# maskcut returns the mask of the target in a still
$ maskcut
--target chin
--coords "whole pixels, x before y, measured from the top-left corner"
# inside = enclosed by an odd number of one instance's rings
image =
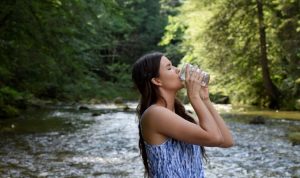
[[[180,81],[181,85],[181,88],[185,88],[185,82],[184,81]]]
[[[175,85],[177,86],[173,86],[178,90],[179,90],[183,88],[185,88],[185,82],[181,80],[177,80],[180,81]],[[177,82],[177,81],[176,80],[176,82]]]
[[[185,86],[184,82],[181,82],[180,87],[179,85],[179,89],[185,88]]]

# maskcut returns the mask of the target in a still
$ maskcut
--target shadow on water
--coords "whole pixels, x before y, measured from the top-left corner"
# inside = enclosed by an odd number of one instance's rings
[[[75,110],[68,113],[63,110],[59,111],[60,110],[48,110],[38,110],[26,112],[22,116],[17,118],[4,120],[0,120],[0,133],[4,134],[5,133],[14,133],[18,134],[33,133],[40,133],[57,132],[61,132],[65,131],[68,132],[73,131],[85,125],[91,124],[92,120],[88,120],[76,119],[76,114],[77,114]],[[81,114],[84,112],[82,112],[78,114]]]

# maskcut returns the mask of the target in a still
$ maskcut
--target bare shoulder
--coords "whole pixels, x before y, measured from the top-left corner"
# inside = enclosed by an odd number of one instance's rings
[[[142,119],[143,124],[147,124],[149,126],[153,126],[153,124],[159,122],[159,120],[164,119],[166,115],[173,114],[171,111],[164,107],[155,105],[151,105],[143,114]]]
[[[166,126],[164,124],[166,119],[164,115],[167,115],[167,113],[172,112],[167,109],[163,107],[154,105],[152,105],[143,113],[141,123],[143,129],[142,130],[143,136],[145,140],[147,143],[154,144],[160,144],[162,143],[168,138],[166,134],[161,133],[161,128]]]
[[[159,114],[162,112],[165,113],[172,112],[166,108],[162,106],[154,105],[151,106],[146,110],[144,114],[146,117],[149,116]]]

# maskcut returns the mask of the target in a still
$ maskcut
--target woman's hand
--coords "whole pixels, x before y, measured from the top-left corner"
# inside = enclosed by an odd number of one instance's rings
[[[202,86],[200,92],[200,96],[203,101],[208,100],[209,100],[209,93],[208,86]]]
[[[208,86],[201,86],[201,82],[203,77],[203,75],[200,69],[192,68],[190,68],[190,65],[187,65],[186,68],[186,75],[185,73],[186,78],[185,85],[186,83],[187,93],[189,98],[196,98],[200,96],[202,100],[208,100],[209,98],[209,93]]]
[[[199,98],[200,96],[201,87],[201,83],[203,76],[201,73],[200,69],[192,68],[190,68],[190,65],[187,65],[186,67],[185,74],[186,78],[185,83],[187,90],[187,94],[190,100],[195,98]],[[205,96],[205,91],[203,91],[203,96]]]

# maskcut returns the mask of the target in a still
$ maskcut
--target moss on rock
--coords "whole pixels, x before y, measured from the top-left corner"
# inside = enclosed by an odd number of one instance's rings
[[[288,137],[290,141],[291,141],[293,145],[300,145],[300,132],[292,132],[288,134]]]

